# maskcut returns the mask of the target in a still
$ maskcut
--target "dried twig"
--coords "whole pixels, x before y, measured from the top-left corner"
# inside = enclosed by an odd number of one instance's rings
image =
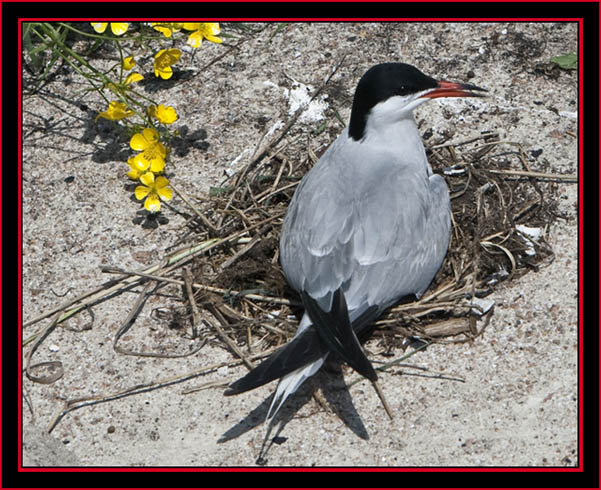
[[[182,354],[167,354],[152,352],[136,351],[123,348],[117,344],[121,338],[133,325],[143,306],[146,301],[154,292],[150,292],[151,287],[155,286],[155,292],[158,288],[157,285],[149,280],[133,305],[130,312],[119,328],[113,340],[113,347],[116,352],[126,355],[143,357],[166,358],[181,358],[190,356],[195,354],[206,344],[203,342],[193,350]]]
[[[241,364],[240,359],[235,361],[223,362],[202,367],[197,370],[188,373],[133,386],[124,390],[109,394],[104,394],[67,400],[64,405],[53,418],[46,431],[51,432],[65,415],[75,410],[86,407],[119,399],[126,397],[148,392],[176,384],[181,383],[214,371],[222,367],[231,367]],[[257,354],[249,357],[249,360],[255,360],[267,356],[277,349],[272,348]]]
[[[536,179],[556,180],[557,181],[571,182],[573,183],[578,182],[578,177],[574,175],[554,174],[530,171],[511,170],[501,169],[502,170],[494,169],[485,170],[491,174],[500,175],[513,176],[528,177]]]
[[[297,304],[285,298],[276,297],[244,292],[235,290],[230,290],[196,283],[192,283],[192,288],[219,294],[225,296],[235,296],[260,301],[288,305]],[[184,281],[163,276],[151,274],[147,274],[135,271],[126,271],[128,270],[112,267],[105,267],[102,271],[110,273],[116,273],[150,279],[160,282],[170,283],[182,286],[185,285]]]
[[[221,338],[230,348],[246,365],[250,370],[254,367],[252,363],[248,358],[228,336],[221,327],[221,326],[207,319],[206,321],[215,329]],[[213,305],[209,305],[209,309],[214,316],[220,320],[223,324],[227,324],[220,312]]]
[[[64,374],[63,364],[59,361],[47,361],[31,366],[31,360],[34,353],[43,342],[57,326],[61,312],[58,312],[54,318],[47,327],[40,332],[37,337],[34,344],[25,357],[26,363],[25,373],[28,378],[36,383],[45,384],[50,384],[55,382],[61,378]],[[34,368],[42,368],[42,367],[57,371],[52,374],[45,376],[38,376],[33,373]]]

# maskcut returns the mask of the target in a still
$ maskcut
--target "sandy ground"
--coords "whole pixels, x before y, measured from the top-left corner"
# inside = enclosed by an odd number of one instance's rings
[[[473,83],[490,89],[490,98],[474,101],[434,101],[416,110],[421,132],[432,129],[431,145],[444,133],[459,141],[487,130],[500,132],[504,139],[522,144],[534,171],[577,174],[577,73],[561,71],[550,77],[544,68],[551,57],[577,51],[576,24],[480,23],[448,24],[315,23],[266,26],[260,33],[246,36],[226,24],[222,28],[238,36],[222,45],[207,43],[192,56],[186,51],[175,68],[182,72],[177,80],[141,85],[158,101],[175,107],[181,119],[175,124],[190,137],[183,151],[172,155],[173,182],[191,196],[201,196],[223,180],[224,171],[244,163],[264,135],[277,121],[288,121],[290,107],[285,92],[294,80],[317,88],[345,54],[345,61],[328,85],[326,102],[347,120],[355,84],[367,68],[381,61],[411,62],[430,76]],[[265,456],[268,466],[576,466],[578,462],[577,430],[578,330],[577,184],[565,182],[552,187],[562,216],[545,231],[556,256],[552,264],[499,287],[493,295],[496,310],[484,335],[471,344],[435,345],[411,358],[412,364],[466,379],[462,382],[422,375],[406,369],[380,376],[395,418],[390,422],[368,382],[362,382],[347,390],[342,383],[356,378],[348,368],[323,370],[303,388],[284,411],[284,426]],[[233,379],[247,371],[242,366],[223,368],[186,382],[67,413],[50,434],[44,432],[66,399],[110,393],[235,359],[219,342],[210,343],[194,356],[178,359],[141,358],[116,354],[111,345],[119,324],[128,313],[135,295],[127,292],[95,306],[93,329],[77,331],[90,321],[87,312],[54,331],[34,356],[34,362],[61,361],[66,374],[54,384],[36,384],[23,377],[23,465],[28,466],[253,466],[257,460],[265,432],[262,422],[275,384],[235,397],[224,397],[222,387],[183,394],[184,390],[209,382]],[[167,223],[152,231],[134,223],[138,207],[125,185],[127,146],[106,123],[93,121],[105,103],[85,92],[83,80],[62,72],[39,93],[23,97],[23,322],[110,279],[99,270],[102,263],[138,270],[157,262],[182,233],[183,218],[166,209]],[[159,343],[187,348],[188,341],[145,312],[124,342],[127,347],[151,350]],[[295,123],[287,137],[299,137],[297,145],[317,151],[332,141],[343,125],[326,109],[326,130],[316,136],[310,132],[324,122],[309,119]],[[24,339],[48,324],[48,319],[23,329]],[[327,410],[318,405],[310,394],[315,388],[324,395]],[[164,296],[145,309],[172,304],[173,298]],[[140,64],[150,71],[149,59]],[[185,207],[177,197],[174,206]]]

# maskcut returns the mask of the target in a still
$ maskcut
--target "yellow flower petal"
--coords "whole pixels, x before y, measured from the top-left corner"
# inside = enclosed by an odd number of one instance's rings
[[[177,120],[178,116],[174,108],[170,106],[167,107],[161,104],[158,106],[150,106],[148,110],[149,115],[157,119],[164,124],[171,124]]]
[[[123,35],[128,29],[129,27],[129,23],[116,23],[110,22],[111,30],[112,31],[114,35],[119,36]]]
[[[132,180],[136,181],[138,180],[140,176],[140,172],[138,170],[132,169],[126,173],[127,177],[128,177]]]
[[[162,33],[167,38],[171,37],[173,31],[171,29],[166,23],[154,22],[152,22],[151,25],[154,29]]]
[[[158,173],[164,172],[163,171],[165,166],[165,162],[163,158],[158,157],[154,157],[150,162],[150,168],[151,172]]]
[[[133,150],[142,151],[147,147],[149,143],[148,142],[141,133],[135,133],[130,140],[130,146]]]
[[[194,48],[198,48],[202,46],[203,35],[198,31],[196,31],[191,34],[190,35],[187,40],[186,43]]]
[[[173,48],[175,49],[170,49],[167,51],[167,55],[168,55],[170,60],[170,64],[173,64],[177,62],[181,56],[182,52],[178,49]]]
[[[129,74],[125,81],[125,85],[129,85],[144,79],[143,75],[140,74],[136,72]]]
[[[169,79],[173,76],[173,71],[171,67],[167,66],[168,67],[157,68],[156,67],[154,72],[156,77],[160,77],[165,80]]]
[[[145,185],[149,187],[149,191],[154,184],[155,178],[154,174],[152,172],[148,172],[146,173],[140,177],[140,181]]]
[[[159,136],[157,131],[151,128],[145,128],[141,133],[137,133],[133,135],[130,141],[130,147],[135,150],[139,151],[143,151],[149,147],[154,143],[158,142]]]
[[[119,36],[123,34],[127,31],[129,27],[129,23],[116,23],[110,22],[111,30],[115,36]],[[92,22],[91,25],[96,32],[100,33],[104,33],[109,23],[105,22]]]
[[[142,185],[135,187],[134,194],[136,198],[136,199],[141,200],[145,198],[150,192],[150,188],[146,186]],[[141,180],[144,176],[144,175],[140,178]]]
[[[207,39],[211,41],[210,37],[218,40],[212,42],[222,42],[221,39],[215,38],[216,35],[220,34],[221,30],[220,29],[219,23],[202,23],[201,30]]]
[[[172,65],[178,61],[182,53],[179,49],[174,48],[166,50],[160,50],[155,56],[155,60],[162,64],[167,65]]]
[[[131,161],[134,167],[140,172],[146,172],[150,166],[151,162],[146,158],[144,152],[141,153],[131,158]],[[128,162],[130,161],[129,159]]]
[[[159,140],[159,136],[158,131],[153,128],[144,128],[142,132],[143,137],[149,142],[152,143],[156,142]]]
[[[166,187],[162,187],[164,188],[157,189],[158,196],[163,200],[167,200],[167,201],[171,200],[173,196],[173,192],[171,188]]]
[[[136,61],[135,61],[133,56],[129,56],[125,58],[124,58],[122,63],[123,69],[127,70],[131,70],[136,64]]]
[[[155,213],[159,211],[161,206],[160,200],[157,195],[152,194],[145,200],[144,205],[145,209],[150,212]]]
[[[138,168],[138,166],[136,162],[136,157],[132,157],[128,159],[127,164],[129,165],[130,169],[126,174],[130,179],[134,180],[138,180],[143,173],[143,169]]]
[[[160,104],[157,111],[157,119],[161,122],[165,124],[171,124],[177,120],[178,116],[174,108],[170,106],[166,107]]]
[[[220,28],[219,23],[192,23],[186,24],[185,22],[184,28],[188,30],[193,30],[193,26],[195,31],[188,37],[187,44],[195,48],[197,48],[201,46],[203,38],[215,43],[221,43],[222,41],[220,38],[216,37],[220,32]]]
[[[94,22],[90,23],[94,30],[98,33],[104,33],[108,25],[108,23],[106,22]]]
[[[169,38],[175,32],[181,30],[182,23],[178,23],[152,22],[151,24],[154,29],[162,33],[165,37]]]
[[[128,110],[126,104],[122,102],[118,101],[110,101],[107,111],[99,113],[97,119],[101,117],[111,120],[120,120],[124,118],[128,117],[134,114],[134,111]]]
[[[201,23],[183,23],[183,28],[186,30],[190,30],[195,31],[199,29]]]

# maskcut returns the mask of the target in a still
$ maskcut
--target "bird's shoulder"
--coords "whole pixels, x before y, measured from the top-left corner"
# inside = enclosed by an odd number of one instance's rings
[[[396,194],[395,189],[400,192],[405,188],[410,192],[427,191],[428,181],[427,162],[408,157],[393,147],[376,147],[355,142],[343,133],[331,146],[304,179],[297,193],[299,198],[311,200],[323,196],[333,205],[347,206],[352,201],[370,199],[373,194],[389,189],[391,194]]]

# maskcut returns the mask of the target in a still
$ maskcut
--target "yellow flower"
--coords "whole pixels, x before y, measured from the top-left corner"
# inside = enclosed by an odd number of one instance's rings
[[[148,171],[153,172],[157,174],[161,173],[164,169],[165,165],[164,157],[157,156],[156,154],[150,154],[147,152],[143,152],[128,160],[128,165],[131,162],[140,173],[144,173]]]
[[[110,24],[112,33],[117,36],[123,35],[128,29],[130,23],[117,23],[111,22]],[[92,22],[91,24],[94,30],[99,33],[104,33],[109,23],[103,22]]]
[[[160,122],[164,124],[171,124],[177,120],[178,116],[174,108],[170,106],[166,107],[161,104],[157,106],[151,106],[147,109],[150,116],[156,118]]]
[[[134,110],[127,110],[127,107],[125,103],[117,101],[110,101],[107,111],[99,113],[96,120],[100,117],[115,121],[121,120],[134,114]]]
[[[162,33],[165,37],[169,38],[174,32],[178,32],[182,27],[182,23],[178,23],[174,22],[175,23],[165,22],[152,22],[151,24],[154,29]]]
[[[208,41],[216,43],[222,43],[222,40],[216,36],[220,33],[220,28],[219,23],[184,23],[183,25],[184,29],[195,31],[188,37],[187,44],[195,48],[197,48],[201,46],[203,38],[206,38]]]
[[[173,75],[173,71],[171,67],[174,63],[176,63],[181,55],[181,50],[175,49],[164,50],[160,50],[155,56],[154,67],[154,72],[156,77],[160,77],[163,79],[169,79]]]
[[[173,191],[167,187],[169,184],[169,180],[164,177],[160,176],[156,178],[152,172],[148,172],[139,177],[143,185],[137,186],[134,192],[136,198],[139,200],[146,198],[144,204],[145,209],[150,212],[155,213],[159,211],[161,204],[160,200],[168,201],[172,199]]]
[[[136,64],[136,61],[135,61],[133,56],[129,56],[125,58],[124,57],[122,64],[123,69],[127,70],[131,70]]]
[[[136,72],[129,74],[128,77],[125,79],[124,83],[126,86],[139,81],[143,79],[143,75],[140,74]]]
[[[129,165],[130,169],[126,174],[130,179],[134,180],[138,180],[145,172],[139,169],[135,162],[135,157],[132,157],[128,159],[127,164]]]
[[[130,147],[135,150],[142,152],[128,160],[128,163],[133,164],[139,171],[143,172],[149,170],[156,173],[162,172],[165,166],[165,159],[167,152],[165,147],[159,140],[158,132],[154,129],[150,128],[146,128],[140,133],[134,134],[130,141]]]

